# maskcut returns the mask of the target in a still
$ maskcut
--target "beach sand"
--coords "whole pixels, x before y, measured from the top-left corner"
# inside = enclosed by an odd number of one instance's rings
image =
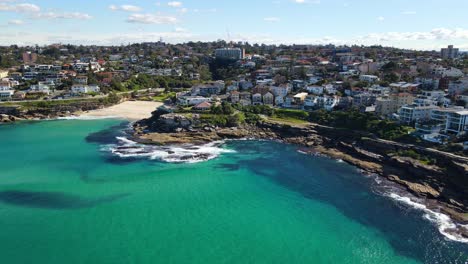
[[[139,120],[151,117],[151,113],[156,110],[156,108],[163,104],[159,102],[135,101],[127,101],[120,104],[112,106],[107,108],[89,111],[82,114],[81,116],[86,117],[114,117],[127,119],[133,121]]]

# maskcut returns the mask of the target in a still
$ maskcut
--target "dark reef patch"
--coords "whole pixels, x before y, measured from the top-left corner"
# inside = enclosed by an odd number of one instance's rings
[[[117,125],[113,126],[112,126],[103,130],[89,134],[85,139],[87,143],[104,144],[114,144],[118,142],[116,138],[126,136],[130,130],[129,126],[129,122],[123,122]]]
[[[221,163],[223,164],[219,164],[214,167],[217,169],[222,169],[230,171],[236,171],[240,169],[240,165],[238,164],[233,164],[225,163]]]
[[[77,209],[94,207],[104,203],[112,202],[130,195],[128,193],[112,195],[93,199],[81,198],[83,197],[57,192],[41,192],[19,191],[14,190],[12,191],[6,191],[0,192],[0,201],[9,204],[24,207],[34,208],[53,209],[59,210],[66,209]]]

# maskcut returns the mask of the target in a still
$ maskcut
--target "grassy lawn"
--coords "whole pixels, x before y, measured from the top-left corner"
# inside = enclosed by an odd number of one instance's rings
[[[294,118],[288,117],[268,117],[267,120],[272,121],[277,123],[293,125],[306,125],[310,123],[307,121]]]
[[[176,96],[176,93],[175,92],[171,92],[169,93],[164,93],[160,95],[152,97],[153,100],[159,102],[164,102],[166,99]]]

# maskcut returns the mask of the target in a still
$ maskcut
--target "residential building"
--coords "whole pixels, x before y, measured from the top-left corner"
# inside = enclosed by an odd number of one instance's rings
[[[328,111],[332,111],[333,109],[339,105],[340,101],[340,97],[338,96],[325,96],[323,102],[323,108]]]
[[[29,90],[27,91],[30,93],[40,93],[49,94],[50,92],[50,86],[46,85],[42,83],[40,83],[36,85],[31,85]]]
[[[292,82],[292,86],[293,90],[295,90],[304,89],[306,86],[306,82],[302,80],[293,80]]]
[[[376,62],[365,62],[367,63],[363,63],[358,66],[358,70],[362,73],[366,73],[364,74],[370,73],[374,73],[378,71],[380,65]]]
[[[267,93],[263,95],[263,104],[266,105],[273,105],[274,103],[274,96],[271,92],[267,92]]]
[[[459,111],[450,113],[448,114],[447,119],[446,127],[445,129],[447,133],[452,133],[457,135],[458,136],[465,134],[468,132],[468,110],[462,110],[464,111]]]
[[[239,84],[239,86],[241,90],[247,90],[252,88],[253,87],[253,83],[249,81],[247,81],[243,80],[245,81],[240,81]]]
[[[218,59],[229,59],[240,60],[244,58],[245,56],[245,50],[240,48],[221,48],[215,50],[215,57]]]
[[[378,76],[372,75],[360,75],[359,77],[360,81],[364,81],[370,83],[374,83],[380,81],[380,78]]]
[[[432,110],[438,108],[435,106],[420,106],[413,104],[411,105],[407,105],[400,108],[398,112],[400,122],[406,124],[410,124],[414,122],[418,122],[430,120]]]
[[[209,96],[219,94],[224,88],[224,82],[220,81],[222,82],[215,82],[204,84],[198,85],[193,87],[192,90],[192,95]]]
[[[206,102],[202,102],[198,104],[193,107],[193,110],[200,111],[206,111],[211,109],[212,104],[210,102],[204,101]]]
[[[272,86],[270,89],[270,90],[276,98],[277,97],[284,97],[288,95],[291,91],[292,89],[291,85],[287,84],[281,84],[283,85],[276,86]]]
[[[433,122],[445,124],[447,120],[448,114],[461,111],[465,109],[462,107],[453,107],[451,108],[435,108],[431,111],[431,115],[430,117]]]
[[[375,104],[377,98],[376,95],[368,93],[360,93],[362,94],[355,95],[353,98],[353,107],[358,107],[356,108],[371,106]]]
[[[317,99],[318,97],[314,95],[309,95],[305,98],[304,103],[304,107],[307,109],[314,108],[317,104],[318,99]]]
[[[450,45],[446,48],[442,48],[441,51],[441,57],[444,59],[453,59],[458,57],[459,49],[454,47],[453,45]]]
[[[396,108],[397,109],[395,100],[392,98],[386,97],[388,98],[377,98],[376,101],[376,108],[375,110],[376,114],[380,115],[381,116],[388,116],[396,112]]]
[[[178,104],[186,106],[192,106],[197,105],[203,102],[210,102],[211,100],[212,99],[200,96],[181,96],[177,98],[178,100]]]
[[[81,94],[93,92],[96,93],[100,92],[100,87],[96,85],[77,84],[74,84],[71,88],[72,93],[75,94]]]
[[[309,92],[316,95],[322,95],[324,92],[324,87],[322,86],[308,86],[307,85],[306,90]]]
[[[420,84],[418,83],[413,83],[401,82],[397,82],[399,83],[394,83],[390,84],[390,87],[393,92],[405,92],[414,93],[418,91]]]
[[[255,105],[261,105],[262,103],[262,94],[260,93],[254,93],[252,96],[252,104]]]
[[[446,68],[438,65],[432,68],[432,74],[437,76],[444,77],[450,77],[455,78],[462,77],[464,74],[462,70],[452,67],[448,68]]]
[[[384,116],[388,116],[397,112],[402,106],[412,104],[414,100],[414,98],[411,94],[405,93],[401,93],[397,94],[394,94],[390,96],[387,97],[377,98],[375,103],[376,107],[375,111],[377,115]]]
[[[13,90],[0,90],[0,100],[9,99],[14,95],[15,91]]]
[[[450,81],[448,87],[448,91],[450,96],[455,96],[460,95],[468,91],[468,77],[466,77],[456,81]]]
[[[88,77],[86,76],[80,75],[82,76],[76,76],[73,80],[75,84],[85,85],[88,84]]]
[[[230,101],[235,104],[236,103],[238,103],[240,99],[240,93],[237,91],[232,91],[230,94]]]
[[[274,102],[276,106],[283,106],[284,102],[284,96],[275,96]]]
[[[0,79],[2,79],[8,77],[8,70],[0,70]]]
[[[308,95],[308,93],[302,92],[304,93],[299,93],[295,95],[294,94],[293,101],[294,103],[298,105],[299,105],[303,104],[305,100]]]
[[[270,87],[263,85],[258,85],[252,89],[252,94],[254,94],[259,93],[263,95],[264,94],[265,94],[270,91]]]
[[[227,86],[226,90],[227,92],[238,91],[239,89],[239,83],[237,82],[233,82],[228,86]]]
[[[414,82],[419,83],[421,88],[424,89],[431,90],[438,89],[439,87],[439,78],[416,78]]]

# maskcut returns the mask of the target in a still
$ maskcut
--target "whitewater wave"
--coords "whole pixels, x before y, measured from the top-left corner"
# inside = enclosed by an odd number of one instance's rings
[[[458,234],[461,228],[466,229],[468,228],[468,226],[461,225],[454,222],[448,215],[438,212],[434,211],[430,209],[425,205],[419,202],[417,202],[408,197],[401,196],[395,193],[388,193],[387,196],[396,201],[410,207],[420,211],[423,211],[424,213],[423,217],[433,223],[437,225],[439,232],[447,238],[451,240],[463,243],[468,243],[468,239]]]
[[[93,120],[110,119],[115,119],[119,117],[113,116],[67,116],[65,117],[58,117],[55,119],[60,120]]]
[[[190,144],[173,146],[157,146],[140,144],[125,137],[116,137],[118,143],[104,146],[101,150],[106,152],[110,152],[114,155],[124,159],[127,158],[136,158],[143,159],[158,160],[170,163],[197,163],[213,159],[224,153],[231,153],[235,151],[222,148],[223,141],[212,142],[204,145],[188,145]]]

